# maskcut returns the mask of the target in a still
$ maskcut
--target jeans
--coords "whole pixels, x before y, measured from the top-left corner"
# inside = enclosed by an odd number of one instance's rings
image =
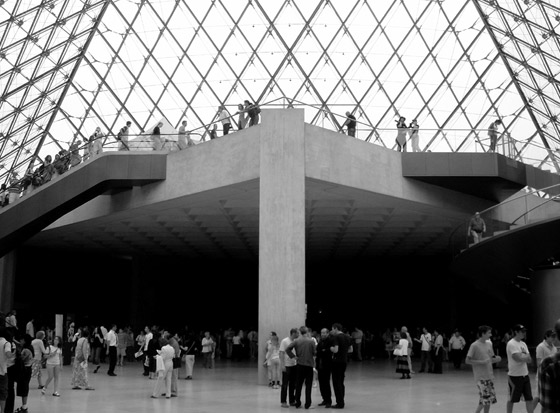
[[[285,404],[288,399],[291,404],[295,403],[295,398],[296,376],[296,366],[285,367],[286,371],[282,372],[281,402]]]
[[[313,379],[313,367],[301,365],[296,365],[296,387],[295,396],[296,406],[301,406],[301,395],[304,382],[305,384],[305,407],[308,408],[311,404],[311,399]]]

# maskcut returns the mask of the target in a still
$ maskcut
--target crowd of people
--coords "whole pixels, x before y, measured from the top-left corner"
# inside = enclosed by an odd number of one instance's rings
[[[448,337],[438,329],[424,328],[410,332],[406,327],[388,329],[382,334],[373,334],[356,327],[347,331],[338,322],[317,332],[306,326],[291,329],[287,337],[281,338],[273,331],[262,347],[258,342],[258,333],[254,328],[246,331],[227,328],[216,332],[206,331],[193,332],[186,325],[182,331],[147,325],[135,334],[130,326],[119,327],[113,323],[108,329],[102,325],[75,327],[74,321],[68,324],[64,337],[56,336],[53,329],[43,326],[36,332],[34,320],[29,320],[23,329],[18,328],[15,310],[7,314],[0,328],[0,413],[27,412],[30,384],[34,378],[42,395],[61,396],[61,382],[68,379],[72,390],[94,390],[88,379],[90,373],[97,374],[102,364],[108,361],[106,375],[116,378],[115,367],[141,363],[144,376],[155,381],[151,398],[178,397],[178,381],[180,377],[187,380],[193,380],[195,359],[202,358],[202,367],[212,369],[217,358],[235,361],[258,359],[258,352],[262,351],[271,389],[280,389],[280,407],[312,408],[312,387],[318,387],[322,399],[318,405],[338,409],[345,408],[345,376],[348,363],[384,356],[392,362],[401,379],[410,379],[415,374],[412,357],[419,358],[419,373],[443,374],[443,361],[449,360],[452,369],[461,370],[463,362],[471,366],[479,395],[476,412],[487,412],[497,400],[493,370],[501,366],[502,359],[507,360],[508,389],[507,412],[512,412],[515,403],[524,400],[528,412],[532,412],[540,402],[545,413],[558,412],[560,407],[559,378],[560,357],[556,347],[560,326],[560,319],[553,329],[545,331],[542,342],[535,348],[537,395],[533,397],[529,372],[533,359],[525,341],[527,328],[519,324],[501,336],[489,326],[482,326],[464,337],[460,330],[455,330]],[[62,365],[72,365],[71,377],[61,378]],[[22,406],[14,410],[17,396],[21,398]],[[376,336],[380,338],[382,347],[378,353]]]

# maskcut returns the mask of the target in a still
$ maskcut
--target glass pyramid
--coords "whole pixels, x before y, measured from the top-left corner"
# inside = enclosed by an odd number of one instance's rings
[[[488,150],[487,126],[498,117],[503,120],[499,150],[510,157],[548,170],[559,171],[557,156],[560,145],[560,3],[556,0],[104,0],[0,0],[0,182],[7,182],[12,174],[22,175],[39,164],[43,158],[91,135],[98,125],[106,135],[106,148],[116,148],[115,134],[130,119],[133,134],[142,135],[160,121],[176,129],[186,119],[195,139],[201,138],[215,119],[218,106],[224,104],[233,116],[244,99],[259,103],[263,107],[304,107],[307,122],[339,131],[348,110],[358,117],[357,138],[390,148],[395,148],[395,120],[401,115],[419,122],[421,151],[449,151],[482,152]]]

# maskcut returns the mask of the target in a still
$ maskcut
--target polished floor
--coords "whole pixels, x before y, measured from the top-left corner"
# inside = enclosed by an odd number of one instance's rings
[[[215,369],[205,370],[197,360],[195,367],[194,380],[184,380],[184,370],[182,368],[179,383],[179,398],[163,399],[150,399],[155,381],[142,376],[141,364],[135,362],[116,369],[117,377],[110,377],[106,375],[107,365],[103,365],[98,374],[90,374],[90,383],[96,391],[74,390],[70,389],[71,366],[64,366],[60,398],[52,396],[52,386],[45,396],[37,389],[37,379],[32,379],[28,406],[30,412],[53,413],[97,413],[101,412],[138,413],[168,413],[181,412],[188,413],[225,412],[229,413],[248,412],[279,412],[289,410],[280,408],[280,391],[256,384],[257,376],[256,362],[244,362],[216,361]],[[454,371],[446,362],[443,375],[425,374],[414,374],[412,380],[399,380],[399,375],[394,373],[395,363],[387,360],[375,360],[359,363],[353,362],[349,364],[346,381],[346,411],[357,412],[406,413],[448,412],[474,412],[478,398],[470,367],[465,365],[461,371]],[[506,393],[506,372],[504,368],[496,370],[495,382],[498,395],[498,402],[490,411],[505,411]],[[314,388],[312,398],[317,411],[324,409],[316,406],[321,400],[318,388]],[[514,412],[525,411],[524,406],[516,405]],[[22,403],[17,399],[16,408]]]

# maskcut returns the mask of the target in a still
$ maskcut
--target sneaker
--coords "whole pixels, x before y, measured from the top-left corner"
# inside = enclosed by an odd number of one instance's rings
[[[283,408],[289,408],[289,405],[286,403],[282,403],[281,406]]]
[[[45,395],[46,394],[46,390],[44,386],[41,390],[42,395]]]
[[[57,392],[56,392],[52,394],[52,396],[59,397],[60,397],[60,394]]]

